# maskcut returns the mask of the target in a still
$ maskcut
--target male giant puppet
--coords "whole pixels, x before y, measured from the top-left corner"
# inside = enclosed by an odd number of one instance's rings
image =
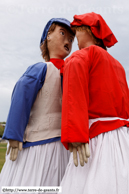
[[[70,53],[74,36],[74,35],[70,28],[70,22],[63,18],[52,18],[47,24],[42,35],[40,47],[44,58],[46,62],[41,62],[34,65],[30,66],[16,84],[12,95],[12,99],[3,139],[8,139],[10,144],[9,149],[10,154],[7,158],[0,176],[0,186],[58,186],[63,176],[69,157],[69,153],[63,146],[60,141],[61,131],[61,112],[62,100],[61,84],[64,61],[62,60]],[[23,150],[22,147],[22,141],[23,143]],[[19,149],[22,151],[18,151],[18,147]]]
[[[81,15],[75,15],[72,23],[71,24],[73,30],[75,30],[79,48],[80,50],[73,53],[66,61],[64,73],[63,93],[62,116],[62,137],[61,135],[62,142],[66,148],[70,147],[70,149],[75,151],[71,157],[61,184],[62,188],[62,194],[110,194],[129,194],[129,130],[127,127],[129,124],[129,92],[124,69],[121,64],[108,53],[106,47],[112,47],[117,41],[112,32],[102,17],[94,12]],[[84,147],[89,142],[90,156],[87,164],[84,165],[83,156],[88,157],[88,147],[86,147],[86,154]],[[77,166],[76,153],[77,149],[81,160],[81,166],[75,167],[73,162],[73,155],[76,166]]]

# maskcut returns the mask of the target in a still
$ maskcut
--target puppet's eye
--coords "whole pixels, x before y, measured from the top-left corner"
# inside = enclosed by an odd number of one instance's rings
[[[73,40],[74,39],[69,39],[69,43],[70,41],[72,44]]]
[[[64,36],[66,34],[62,31],[60,31],[60,34]]]

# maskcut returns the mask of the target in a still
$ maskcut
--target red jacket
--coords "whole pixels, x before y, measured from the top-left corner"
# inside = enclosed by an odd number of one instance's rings
[[[92,46],[77,51],[73,53],[70,57],[66,59],[65,64],[63,83],[63,92],[62,115],[62,128],[61,141],[68,150],[68,142],[80,142],[84,143],[89,142],[89,137],[92,138],[102,133],[116,129],[119,127],[129,124],[129,121],[117,119],[112,121],[98,121],[93,124],[89,130],[89,119],[92,119],[104,117],[117,117],[127,119],[129,118],[129,92],[128,88],[124,69],[120,63],[115,59],[105,50],[98,46],[92,45]]]

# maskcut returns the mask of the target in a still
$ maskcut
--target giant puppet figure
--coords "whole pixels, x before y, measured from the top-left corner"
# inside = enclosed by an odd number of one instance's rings
[[[124,69],[121,64],[108,53],[106,47],[112,47],[117,41],[112,32],[102,17],[94,12],[81,15],[75,15],[72,24],[71,22],[72,29],[76,32],[76,36],[78,41],[79,50],[73,53],[65,62],[63,89],[62,116],[62,129],[61,140],[66,148],[74,151],[70,158],[69,164],[66,169],[65,174],[61,183],[63,194],[110,194],[129,194],[129,128],[126,127],[129,125],[129,92]],[[80,159],[80,165],[77,164],[79,157]],[[79,153],[78,158],[76,158],[76,153]],[[83,164],[89,158],[87,164]],[[89,155],[88,146],[90,150],[90,154]]]
[[[29,67],[16,84],[12,96],[11,105],[3,137],[3,139],[9,140],[9,147],[8,151],[10,154],[8,155],[0,176],[0,186],[58,186],[63,176],[69,157],[69,153],[63,146],[60,140],[61,132],[61,117],[62,95],[61,87],[64,62],[63,59],[68,56],[71,50],[74,37],[74,33],[70,30],[70,22],[63,18],[52,18],[47,24],[43,32],[41,39],[40,46],[43,57],[46,62],[40,62]]]

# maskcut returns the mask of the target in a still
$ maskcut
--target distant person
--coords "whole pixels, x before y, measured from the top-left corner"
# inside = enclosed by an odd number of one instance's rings
[[[64,174],[69,158],[69,153],[63,146],[60,140],[61,138],[61,117],[62,97],[61,84],[63,71],[64,61],[63,59],[71,52],[72,45],[74,38],[74,34],[71,30],[69,21],[63,18],[53,18],[45,26],[41,39],[40,46],[42,55],[46,62],[40,62],[29,67],[16,84],[12,96],[12,100],[4,133],[2,138],[9,140],[8,155],[0,175],[0,187],[3,186],[59,186],[61,180]]]

